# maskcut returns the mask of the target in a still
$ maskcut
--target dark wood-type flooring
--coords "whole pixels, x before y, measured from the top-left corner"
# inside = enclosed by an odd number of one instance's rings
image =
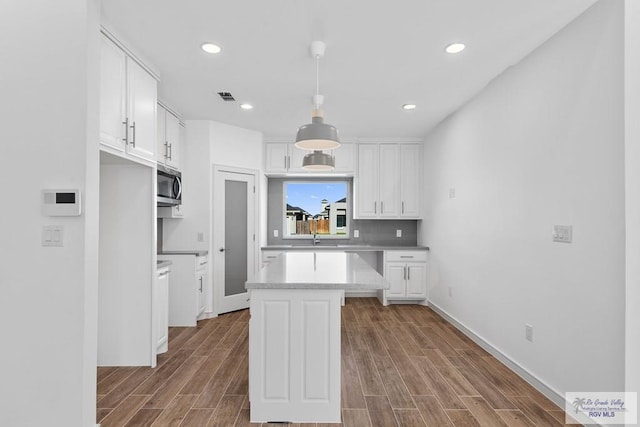
[[[342,310],[342,418],[344,426],[563,426],[565,412],[428,308],[416,305],[394,305],[383,308],[375,298],[350,298]],[[98,369],[97,421],[103,426],[250,426],[249,420],[248,383],[248,309],[198,322],[195,328],[170,328],[168,352],[158,357],[158,367],[102,367]]]

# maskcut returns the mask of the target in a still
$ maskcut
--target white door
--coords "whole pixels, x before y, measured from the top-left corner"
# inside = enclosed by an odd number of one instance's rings
[[[255,186],[256,174],[252,171],[240,172],[236,169],[216,167],[214,169],[213,225],[214,235],[214,295],[218,297],[216,303],[219,314],[246,308],[249,306],[249,298],[245,286],[246,281],[255,273],[256,230],[255,221]]]
[[[382,218],[393,218],[398,217],[399,205],[399,175],[398,171],[399,163],[399,146],[396,144],[380,144],[379,149],[379,198],[380,202],[379,215]]]
[[[400,180],[401,184],[400,188],[401,206],[400,216],[404,218],[418,218],[420,214],[420,187],[421,177],[420,170],[421,154],[420,145],[416,144],[402,144],[400,151]]]
[[[289,157],[288,159],[288,144],[284,143],[265,143],[265,171],[268,173],[286,173],[288,170]]]
[[[100,100],[100,142],[120,151],[125,151],[126,101],[125,95],[126,87],[126,57],[123,51],[106,38],[101,37]]]
[[[427,298],[426,277],[426,264],[408,264],[407,269],[407,284],[406,289],[407,297],[414,298]]]
[[[387,263],[386,268],[385,277],[389,283],[390,286],[386,293],[388,298],[397,297],[405,297],[406,295],[405,289],[406,277],[406,264],[402,263]]]
[[[378,146],[375,144],[359,144],[358,149],[358,165],[356,177],[354,183],[355,187],[356,207],[356,214],[357,218],[376,218],[379,212],[378,195]]]
[[[128,153],[150,160],[155,160],[155,155],[157,143],[156,133],[157,131],[156,123],[157,119],[157,81],[133,60],[127,59],[127,77],[129,110],[127,115],[129,119],[129,144],[127,149]]]

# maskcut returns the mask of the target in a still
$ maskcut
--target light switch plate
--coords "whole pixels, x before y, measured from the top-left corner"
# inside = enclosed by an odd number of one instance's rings
[[[398,238],[402,237],[402,231],[403,230],[400,229],[396,230],[396,237],[398,237]]]
[[[43,227],[42,242],[42,246],[51,247],[63,247],[63,235],[64,227],[60,225],[47,225]]]
[[[274,229],[273,232],[273,237],[278,237],[279,235],[279,231],[276,229]]]
[[[353,237],[355,238],[359,238],[359,230],[354,230],[353,233]]]
[[[555,242],[572,243],[572,226],[568,225],[553,225],[553,241]]]

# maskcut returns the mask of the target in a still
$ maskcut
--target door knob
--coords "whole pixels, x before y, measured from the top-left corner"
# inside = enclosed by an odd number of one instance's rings
[[[220,247],[219,252],[224,252],[225,250],[225,248],[221,248]]]

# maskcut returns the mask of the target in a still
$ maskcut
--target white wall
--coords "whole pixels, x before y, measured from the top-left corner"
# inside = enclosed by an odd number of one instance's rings
[[[425,175],[427,215],[422,227],[422,242],[431,247],[430,302],[449,314],[556,392],[624,389],[624,232],[623,11],[621,2],[599,2],[513,68],[507,70],[465,106],[441,124],[425,140]],[[573,224],[573,244],[552,243],[551,232],[553,224]],[[533,325],[534,343],[525,340],[525,323]],[[455,198],[448,198],[450,189],[455,188]]]
[[[2,330],[2,350],[0,354],[0,426],[86,426],[95,425],[97,288],[98,161],[98,23],[99,1],[83,0],[60,2],[36,0],[31,2],[4,2],[0,8],[0,112],[3,131],[1,180],[6,183],[3,196],[7,203],[0,216],[0,323]],[[79,188],[84,196],[84,213],[78,217],[48,217],[41,214],[40,191],[45,188]],[[42,226],[49,224],[64,225],[64,246],[60,248],[41,247]]]
[[[259,181],[256,188],[259,200],[259,226],[260,246],[266,242],[266,179],[263,173],[263,146],[262,133],[216,122],[199,120],[186,120],[186,140],[184,149],[183,174],[184,189],[183,200],[185,215],[183,219],[163,219],[163,249],[168,250],[210,250],[209,265],[211,270],[217,251],[213,250],[214,238],[211,223],[213,209],[217,208],[215,200],[212,200],[212,164],[257,170],[259,174]],[[210,282],[206,290],[207,302],[206,312],[210,315],[216,314],[213,298],[213,274],[209,274]],[[198,233],[203,233],[204,237],[202,242],[197,241]]]
[[[640,61],[640,3],[636,0],[625,0],[625,178],[626,192],[625,196],[626,216],[626,364],[625,386],[627,391],[640,391],[640,261],[640,193],[640,119]]]

